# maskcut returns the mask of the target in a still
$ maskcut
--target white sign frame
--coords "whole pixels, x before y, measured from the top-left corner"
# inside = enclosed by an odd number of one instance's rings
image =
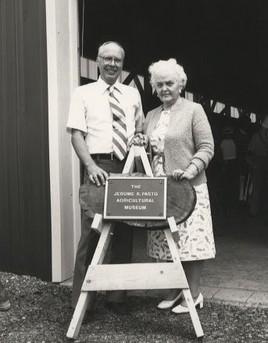
[[[167,178],[165,177],[125,177],[119,176],[121,177],[109,177],[106,181],[105,191],[104,204],[104,219],[115,220],[115,219],[132,220],[166,220],[167,212]],[[139,215],[108,215],[107,210],[108,212],[108,208],[107,204],[108,202],[109,182],[111,180],[135,180],[135,182],[139,180],[142,181],[148,180],[152,181],[163,181],[163,191],[164,195],[163,200],[163,205],[161,209],[162,216],[161,214],[157,215],[142,215],[141,211]],[[139,195],[134,195],[133,198],[138,198],[138,197],[142,198],[142,195],[138,196]]]

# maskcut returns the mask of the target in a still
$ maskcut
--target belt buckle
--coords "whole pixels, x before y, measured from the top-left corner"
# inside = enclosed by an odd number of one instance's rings
[[[115,158],[115,156],[113,152],[111,152],[110,157],[111,155],[111,160],[114,160]]]

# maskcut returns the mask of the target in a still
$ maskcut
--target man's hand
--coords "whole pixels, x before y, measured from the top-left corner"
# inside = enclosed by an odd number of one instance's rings
[[[79,130],[73,129],[72,132],[72,144],[80,160],[87,170],[90,182],[94,183],[98,186],[100,186],[100,184],[105,185],[105,182],[108,177],[108,175],[106,171],[97,166],[95,162],[90,155],[84,139],[84,134],[83,132]]]
[[[101,168],[96,165],[96,163],[90,163],[90,164],[86,166],[86,167],[90,182],[97,185],[97,186],[104,185],[105,185],[106,180],[108,177],[109,176],[107,172]]]

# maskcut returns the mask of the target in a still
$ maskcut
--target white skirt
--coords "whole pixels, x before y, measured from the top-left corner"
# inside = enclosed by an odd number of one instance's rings
[[[197,195],[197,200],[195,208],[192,214],[185,222],[178,225],[179,241],[177,242],[180,254],[181,261],[203,260],[206,259],[214,258],[216,253],[213,232],[209,196],[207,185],[206,183],[194,187]],[[165,260],[173,260],[163,230],[157,230],[155,231],[148,231],[147,250],[148,255],[154,258]]]

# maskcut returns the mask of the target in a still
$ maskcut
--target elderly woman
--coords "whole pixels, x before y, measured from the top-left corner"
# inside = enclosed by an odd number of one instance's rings
[[[153,154],[152,167],[155,176],[172,175],[174,179],[180,180],[184,178],[189,180],[195,189],[197,196],[196,207],[188,220],[178,226],[179,232],[179,241],[177,242],[181,259],[195,305],[203,306],[203,297],[199,290],[201,274],[205,259],[215,258],[215,247],[213,235],[210,207],[205,171],[214,153],[214,144],[210,126],[205,113],[201,105],[185,99],[180,96],[182,91],[186,85],[187,77],[182,67],[173,59],[154,63],[148,68],[151,76],[151,84],[162,103],[161,106],[149,112],[145,120],[144,131],[151,145]],[[147,251],[150,256],[159,260],[173,260],[162,230],[148,231],[148,240]],[[158,304],[158,308],[163,309],[171,308],[180,301],[180,304],[171,310],[175,313],[184,313],[189,311],[180,289],[169,291],[167,298]]]

